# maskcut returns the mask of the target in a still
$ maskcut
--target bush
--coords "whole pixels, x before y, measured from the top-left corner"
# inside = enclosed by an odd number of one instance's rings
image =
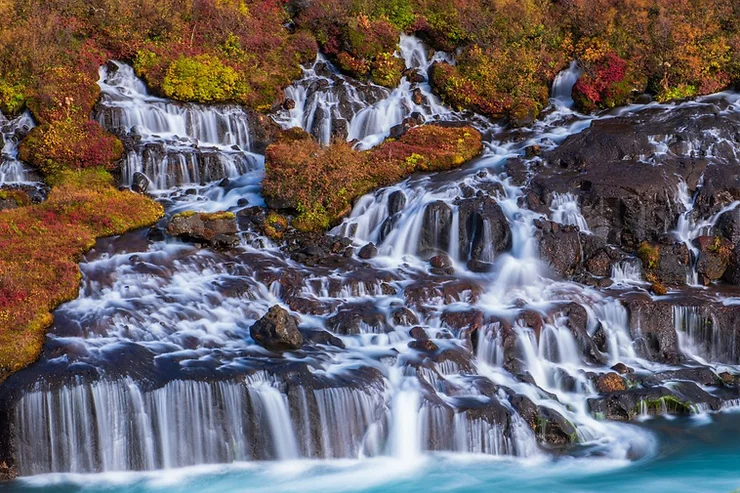
[[[165,95],[173,99],[206,103],[230,101],[237,99],[237,88],[239,77],[233,68],[223,65],[219,59],[209,55],[201,55],[193,57],[186,57],[182,56],[169,66],[162,83],[162,89]]]
[[[104,130],[97,122],[89,120],[81,120],[70,117],[65,119],[43,124],[34,128],[22,142],[19,148],[19,158],[36,167],[43,173],[47,175],[67,169],[82,169],[96,167],[102,167],[108,169],[113,169],[122,156],[124,146],[118,138]]]

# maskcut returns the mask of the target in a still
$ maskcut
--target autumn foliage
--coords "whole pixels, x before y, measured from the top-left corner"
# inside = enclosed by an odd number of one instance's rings
[[[80,275],[76,262],[81,254],[93,246],[96,238],[123,233],[129,229],[146,226],[157,220],[163,213],[162,206],[145,197],[128,191],[118,191],[112,184],[112,177],[104,171],[92,169],[81,172],[67,171],[54,176],[52,180],[55,185],[47,201],[41,204],[0,211],[0,382],[11,373],[34,361],[40,352],[46,328],[52,323],[51,312],[58,304],[77,297]]]
[[[415,172],[447,170],[459,166],[482,152],[481,134],[471,127],[453,128],[429,125],[412,128],[398,140],[391,139],[368,151],[354,151],[347,142],[337,142],[329,146],[322,146],[300,129],[292,129],[283,133],[279,140],[268,147],[266,153],[266,174],[263,184],[263,192],[269,203],[280,209],[287,209],[298,213],[292,225],[303,231],[322,230],[328,227],[348,212],[354,199],[376,188],[393,184]]]

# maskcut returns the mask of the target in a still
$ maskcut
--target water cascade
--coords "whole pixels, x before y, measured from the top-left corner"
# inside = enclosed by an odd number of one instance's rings
[[[29,170],[17,159],[18,155],[18,143],[35,125],[31,117],[30,113],[26,111],[16,118],[9,120],[0,113],[0,141],[2,141],[3,145],[0,155],[0,185],[14,183],[25,183],[33,180]]]
[[[370,260],[347,254],[339,264],[305,265],[272,243],[244,242],[232,251],[211,250],[171,239],[147,241],[141,231],[101,241],[82,259],[79,297],[59,307],[41,360],[0,386],[0,417],[9,416],[8,444],[0,446],[0,461],[12,455],[21,474],[145,470],[240,461],[387,457],[409,464],[434,451],[524,457],[556,453],[626,460],[651,454],[655,443],[649,432],[621,421],[675,410],[665,404],[691,394],[708,409],[719,410],[738,397],[729,386],[721,393],[707,385],[687,390],[683,371],[699,366],[736,365],[739,357],[717,317],[698,308],[679,306],[665,318],[646,288],[634,255],[609,256],[604,239],[590,233],[576,191],[534,196],[523,178],[548,158],[524,158],[528,145],[552,152],[567,138],[615,114],[580,116],[563,103],[579,73],[575,63],[555,80],[552,110],[520,138],[496,137],[504,130],[481,119],[474,121],[487,135],[484,155],[459,169],[434,175],[418,175],[358,198],[351,213],[329,234],[346,236],[355,250],[373,241],[379,254]],[[126,150],[122,181],[129,184],[142,172],[164,200],[168,213],[186,209],[238,211],[265,204],[259,191],[264,159],[256,151],[248,113],[236,106],[179,104],[150,95],[128,65],[114,63],[100,69],[103,96],[94,114],[98,121],[122,137]],[[403,36],[398,54],[411,70],[393,92],[341,76],[321,57],[285,93],[292,102],[273,116],[284,127],[300,126],[325,143],[340,135],[363,149],[376,144],[415,111],[426,120],[464,118],[440,106],[429,89],[425,71],[434,60],[417,39]],[[295,315],[305,344],[293,351],[271,352],[251,339],[249,328],[276,304]],[[580,266],[595,249],[607,257],[606,267],[573,281],[554,273],[563,253],[548,259],[544,241],[559,233],[575,240],[569,252]],[[691,241],[716,221],[714,210],[708,219],[678,226],[681,241]],[[666,358],[672,338],[677,337],[681,355]],[[653,106],[648,110],[670,114],[683,106]],[[515,159],[524,163],[524,174],[508,167]],[[624,114],[646,110],[637,105],[624,110]],[[256,233],[240,222],[243,235]]]

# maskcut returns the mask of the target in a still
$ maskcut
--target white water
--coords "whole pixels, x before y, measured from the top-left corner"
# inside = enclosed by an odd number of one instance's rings
[[[18,155],[18,145],[22,137],[30,131],[35,125],[31,117],[30,113],[26,111],[16,118],[9,120],[0,113],[0,140],[4,143],[0,153],[0,185],[6,184],[25,183],[31,181],[29,171],[24,164],[17,159]]]
[[[123,184],[131,184],[135,172],[144,173],[152,183],[153,189],[164,189],[180,185],[199,184],[227,177],[234,178],[262,167],[262,158],[251,152],[249,123],[247,114],[241,107],[230,105],[219,105],[207,106],[172,102],[149,95],[143,82],[135,76],[132,67],[115,61],[115,72],[105,66],[100,69],[101,100],[95,116],[103,126],[120,134],[125,134],[135,139],[135,145],[127,150],[122,169]]]
[[[398,56],[404,59],[407,69],[416,69],[424,80],[419,83],[411,83],[405,76],[398,87],[392,90],[370,84],[361,84],[341,75],[322,55],[318,56],[313,66],[304,70],[304,77],[285,90],[285,96],[295,102],[295,107],[278,115],[277,120],[284,128],[299,127],[310,133],[322,143],[327,144],[335,137],[345,138],[349,141],[356,141],[357,149],[366,149],[380,143],[389,135],[391,128],[402,123],[404,119],[414,113],[422,115],[426,120],[451,119],[457,118],[450,110],[443,106],[432,92],[427,79],[427,71],[434,61],[451,61],[442,51],[429,58],[426,47],[415,37],[402,35]],[[418,90],[421,95],[421,102],[414,102],[413,90]],[[372,94],[375,101],[369,102],[362,97]]]

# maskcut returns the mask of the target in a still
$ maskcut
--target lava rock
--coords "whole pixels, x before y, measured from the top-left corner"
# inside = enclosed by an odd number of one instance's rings
[[[699,250],[698,260],[696,266],[696,270],[703,284],[707,285],[711,282],[720,279],[725,273],[729,265],[732,254],[732,245],[729,240],[718,236],[701,236],[694,241]]]
[[[303,337],[299,331],[296,322],[287,310],[277,305],[273,305],[265,315],[250,327],[250,334],[256,343],[269,350],[278,352],[282,351],[298,349],[303,343]]]
[[[143,194],[147,192],[150,182],[148,178],[142,173],[138,171],[134,173],[131,188],[132,192]]]
[[[374,258],[378,254],[378,250],[376,246],[372,243],[368,243],[359,250],[358,255],[359,258],[366,260]]]

